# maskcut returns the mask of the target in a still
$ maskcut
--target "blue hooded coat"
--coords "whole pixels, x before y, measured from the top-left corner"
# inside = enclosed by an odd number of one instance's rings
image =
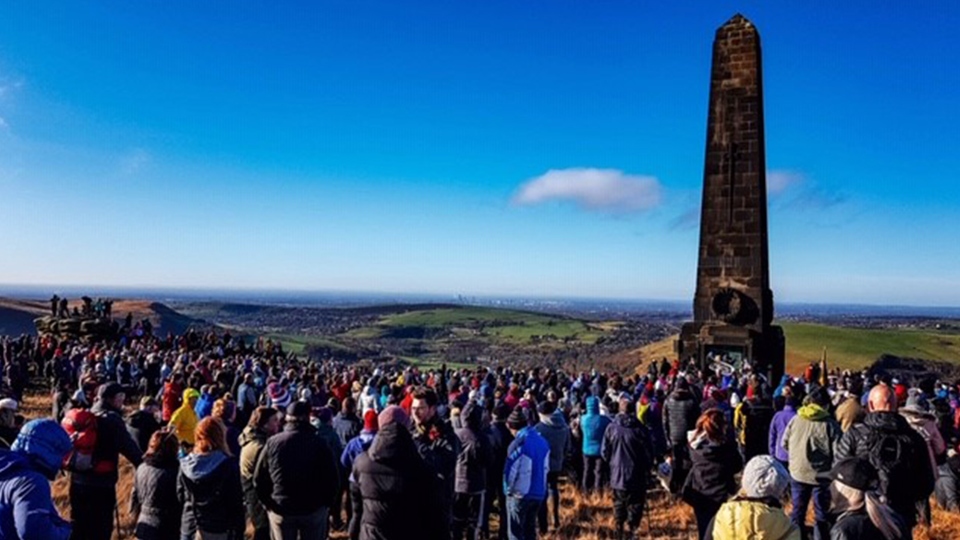
[[[605,431],[607,427],[611,422],[611,418],[600,414],[599,403],[599,398],[592,396],[587,398],[586,403],[586,412],[581,419],[580,425],[583,435],[582,449],[585,456],[597,457],[601,455],[601,447]]]

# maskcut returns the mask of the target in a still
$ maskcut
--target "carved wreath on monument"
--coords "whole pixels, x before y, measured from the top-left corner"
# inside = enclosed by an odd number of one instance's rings
[[[731,324],[749,324],[754,322],[758,315],[758,309],[756,304],[751,298],[740,291],[732,288],[726,287],[719,290],[714,296],[711,303],[711,308],[713,313],[716,318]]]

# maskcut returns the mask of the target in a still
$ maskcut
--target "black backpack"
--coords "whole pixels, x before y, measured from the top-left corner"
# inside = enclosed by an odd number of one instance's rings
[[[912,489],[917,480],[913,477],[915,470],[915,459],[929,459],[926,453],[920,454],[920,450],[926,451],[926,447],[918,449],[914,439],[909,433],[880,430],[875,430],[865,446],[868,450],[867,459],[877,469],[880,483],[880,492],[889,498],[902,499],[913,496]],[[890,491],[891,486],[894,491]]]

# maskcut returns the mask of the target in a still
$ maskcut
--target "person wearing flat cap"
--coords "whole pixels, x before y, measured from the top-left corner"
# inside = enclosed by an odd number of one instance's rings
[[[877,489],[879,485],[878,472],[868,460],[853,457],[839,461],[828,474],[831,479],[832,505],[831,512],[837,518],[830,532],[830,540],[894,540],[911,538],[910,529],[902,516],[885,503]]]

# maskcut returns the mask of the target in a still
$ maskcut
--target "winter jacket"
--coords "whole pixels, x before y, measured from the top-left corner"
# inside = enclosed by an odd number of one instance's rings
[[[179,473],[179,463],[175,458],[167,463],[148,457],[142,465],[136,469],[131,501],[131,508],[138,517],[135,530],[136,538],[140,540],[175,540],[180,537],[181,527],[182,505],[177,495],[177,484]]]
[[[448,525],[437,523],[436,509],[430,505],[432,484],[423,480],[432,474],[420,457],[412,441],[410,433],[401,425],[394,423],[383,427],[377,434],[367,452],[359,455],[354,464],[353,473],[362,498],[362,509],[359,540],[404,540],[418,538],[437,540],[442,537],[442,531],[448,531]]]
[[[935,485],[934,472],[931,468],[929,459],[919,459],[927,456],[926,442],[907,422],[902,416],[895,412],[878,411],[866,414],[863,424],[855,425],[843,435],[837,444],[834,458],[834,462],[851,457],[859,457],[873,461],[880,458],[875,455],[874,445],[884,437],[898,437],[907,442],[902,449],[906,455],[897,460],[901,468],[894,472],[893,479],[881,471],[880,491],[887,497],[889,505],[905,519],[908,527],[915,525],[915,503],[929,497]]]
[[[776,540],[801,540],[801,531],[792,524],[790,519],[780,506],[778,501],[765,499],[754,499],[737,497],[723,504],[708,527],[705,537],[714,540],[738,540],[753,539]]]
[[[461,412],[461,418],[464,423],[464,427],[455,431],[460,443],[460,451],[457,458],[455,474],[455,493],[473,494],[485,492],[486,486],[487,468],[491,466],[493,460],[490,444],[482,428],[482,411],[475,401],[469,401]]]
[[[556,409],[550,416],[540,415],[540,422],[532,427],[550,444],[550,472],[555,473],[560,472],[563,468],[565,458],[569,452],[571,443],[571,431],[561,411]]]
[[[700,414],[699,406],[691,392],[684,389],[675,389],[665,401],[663,409],[663,423],[667,441],[672,446],[687,445],[687,432],[694,429]]]
[[[318,437],[327,444],[336,463],[339,471],[339,457],[343,451],[344,445],[340,440],[339,436],[331,425],[327,424],[323,424],[318,421],[316,422],[311,422],[311,424],[315,429]]]
[[[549,470],[549,444],[533,429],[527,427],[520,430],[509,448],[504,470],[504,491],[507,497],[535,501],[542,501],[546,499],[547,477]]]
[[[181,534],[192,538],[198,530],[214,533],[232,533],[234,538],[241,538],[245,525],[242,491],[237,460],[218,450],[207,454],[189,454],[181,460],[177,489],[178,499],[183,505],[181,524]]]
[[[691,447],[691,459],[692,465],[682,490],[683,500],[694,506],[707,502],[714,504],[722,504],[738,488],[734,477],[743,467],[742,459],[735,443],[729,439],[721,443],[704,438],[695,442]]]
[[[947,447],[937,426],[936,418],[932,413],[928,414],[916,413],[901,409],[900,413],[907,421],[910,426],[923,438],[927,446],[928,453],[932,469],[936,472],[938,468],[938,464],[946,454]]]
[[[734,412],[734,426],[738,435],[737,439],[744,452],[744,457],[747,461],[757,455],[767,454],[768,450],[768,442],[770,427],[774,413],[771,402],[761,399],[748,399],[741,403]]]
[[[842,514],[837,520],[831,529],[830,534],[830,540],[886,540],[885,536],[875,527],[865,509],[859,511]],[[901,539],[906,540],[912,538],[911,531],[901,519]]]
[[[214,397],[204,392],[198,400],[194,409],[198,419],[204,419],[212,413],[213,405],[215,400]]]
[[[782,446],[789,454],[789,471],[793,479],[804,484],[819,484],[818,476],[829,471],[834,463],[834,446],[842,434],[840,427],[827,410],[815,404],[809,404],[800,408],[797,414],[789,423],[782,439]]]
[[[939,476],[936,481],[935,488],[935,497],[938,504],[941,508],[952,512],[960,510],[960,455],[955,455],[952,457],[948,458],[946,462],[939,467]]]
[[[130,415],[126,421],[126,427],[132,438],[136,441],[142,453],[148,449],[150,439],[155,432],[161,428],[160,424],[152,413],[142,410],[138,410]]]
[[[239,443],[241,447],[239,467],[244,501],[251,521],[255,528],[263,528],[268,526],[265,510],[257,497],[254,482],[254,476],[257,462],[268,437],[265,432],[252,426],[247,426],[241,434],[239,439]]]
[[[259,499],[267,509],[274,513],[286,516],[306,515],[325,507],[333,507],[339,488],[339,474],[338,465],[327,443],[318,437],[315,430],[306,422],[287,422],[283,431],[269,438],[261,452],[254,475],[254,485]]]
[[[601,449],[602,458],[609,464],[610,474],[610,486],[613,490],[646,492],[649,472],[653,464],[652,445],[648,430],[632,414],[618,414],[606,429]]]
[[[783,409],[775,414],[770,426],[768,441],[768,451],[775,459],[785,462],[789,460],[789,453],[782,445],[783,436],[789,423],[797,413],[795,408],[791,405],[785,405]]]
[[[53,504],[49,481],[46,476],[35,468],[27,457],[20,453],[0,449],[0,538],[14,540],[69,540],[71,533],[71,525],[60,517]]]
[[[333,427],[340,438],[341,444],[345,446],[351,440],[361,433],[363,426],[363,422],[356,414],[346,414],[342,412],[336,415],[333,420]]]
[[[340,458],[340,462],[342,469],[349,472],[348,480],[352,483],[357,481],[353,475],[353,466],[358,457],[369,449],[376,435],[376,431],[371,431],[363,430],[358,436],[349,441],[342,451]]]
[[[496,421],[486,428],[486,433],[491,446],[492,464],[488,471],[488,481],[487,485],[488,491],[491,495],[500,493],[503,488],[502,476],[507,456],[508,449],[513,440],[513,436],[503,421]]]
[[[605,431],[612,420],[608,417],[600,414],[599,405],[599,398],[593,396],[586,398],[586,412],[581,418],[580,425],[583,436],[583,455],[587,456],[596,457],[600,456],[601,447]]]
[[[162,396],[162,419],[165,423],[170,421],[174,413],[181,405],[181,395],[183,391],[182,385],[170,381],[165,383]]]
[[[71,481],[78,484],[100,486],[104,487],[115,486],[119,478],[118,463],[121,454],[136,467],[142,462],[142,453],[137,443],[130,434],[122,417],[117,411],[103,403],[98,401],[90,410],[97,418],[97,441],[93,456],[95,462],[108,462],[113,464],[110,472],[100,473],[89,471],[76,471],[71,473]]]
[[[460,442],[450,424],[436,416],[427,426],[415,426],[411,432],[415,446],[423,460],[433,473],[427,477],[434,479],[433,486],[433,492],[436,496],[437,511],[448,523],[452,518],[452,508],[455,483],[455,471],[460,450]]]
[[[195,430],[198,423],[199,419],[194,409],[189,406],[189,402],[187,398],[187,394],[192,389],[186,389],[184,393],[182,404],[170,417],[169,425],[175,429],[178,438],[181,442],[185,442],[192,446],[195,442]]]

